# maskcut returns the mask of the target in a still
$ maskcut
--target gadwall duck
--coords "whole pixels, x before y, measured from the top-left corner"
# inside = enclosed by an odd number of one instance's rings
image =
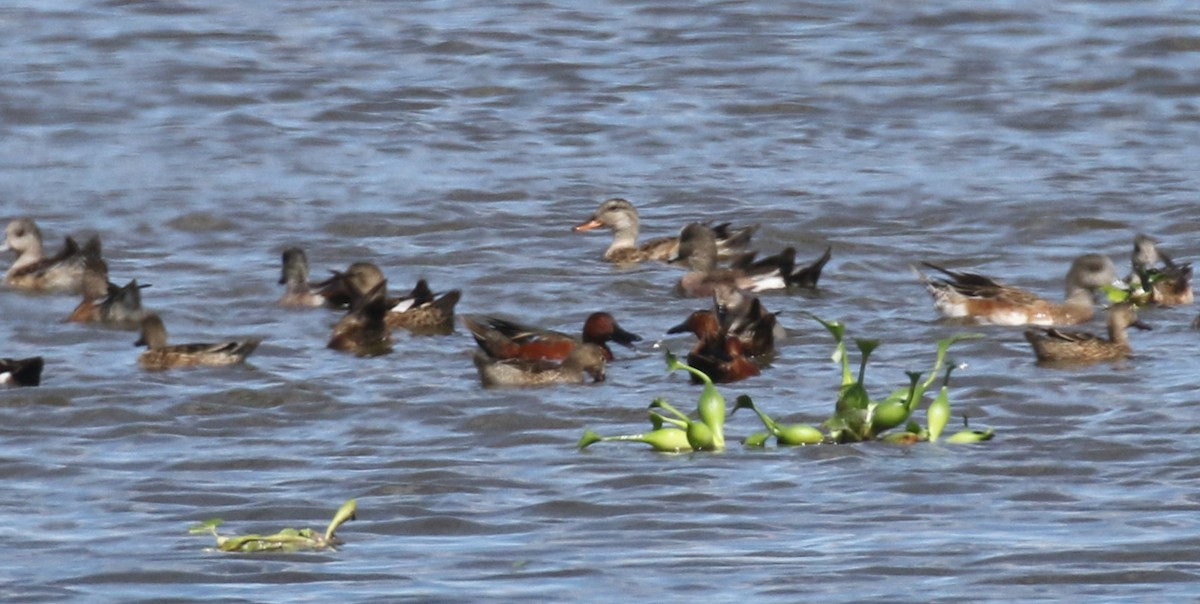
[[[243,362],[259,345],[261,338],[251,338],[239,341],[227,341],[219,343],[198,343],[174,345],[168,345],[166,329],[159,315],[151,314],[143,319],[141,326],[141,337],[135,342],[135,346],[146,346],[147,350],[140,354],[138,361],[142,368],[150,370],[161,370],[184,367],[207,366],[224,366]]]
[[[914,270],[933,298],[935,307],[943,316],[951,318],[969,318],[981,324],[1013,325],[1072,325],[1089,321],[1095,314],[1093,295],[1096,290],[1118,282],[1114,265],[1106,255],[1088,254],[1079,257],[1074,261],[1066,276],[1065,303],[1058,304],[1043,299],[1029,291],[1004,284],[992,278],[973,273],[952,271],[927,262],[922,265],[948,276],[948,279],[931,279],[914,266]]]
[[[667,262],[677,253],[679,237],[663,237],[654,239],[639,245],[637,241],[639,233],[640,223],[638,214],[632,203],[622,198],[612,198],[602,202],[591,218],[573,227],[573,231],[582,232],[607,227],[613,231],[613,240],[603,256],[604,261],[620,264],[629,264],[652,260]],[[730,258],[735,256],[747,245],[755,230],[754,226],[732,229],[727,222],[714,227],[717,249],[720,258]]]

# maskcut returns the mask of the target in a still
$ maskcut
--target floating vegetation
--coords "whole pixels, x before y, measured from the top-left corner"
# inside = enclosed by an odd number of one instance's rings
[[[335,536],[335,531],[345,522],[355,519],[356,509],[356,499],[350,499],[340,507],[323,533],[308,528],[302,529],[286,528],[274,534],[266,535],[253,534],[233,537],[220,535],[216,529],[224,522],[218,518],[210,519],[189,529],[190,534],[212,534],[216,539],[216,550],[227,552],[241,552],[246,553],[266,551],[293,552],[303,550],[315,550],[334,549],[342,542]]]
[[[706,374],[682,362],[668,351],[666,355],[668,371],[684,370],[698,377],[704,385],[697,403],[697,413],[699,420],[692,419],[662,398],[655,399],[650,405],[649,417],[653,428],[651,432],[630,435],[605,437],[587,429],[576,446],[581,450],[597,442],[606,441],[635,441],[650,444],[655,450],[664,452],[719,451],[725,448],[724,428],[727,402]],[[659,413],[660,409],[667,412],[670,416]],[[674,427],[663,427],[667,423]]]
[[[909,384],[878,400],[871,399],[866,383],[866,371],[871,355],[882,342],[872,339],[854,339],[860,356],[856,375],[852,368],[845,341],[845,325],[837,321],[826,321],[809,314],[829,331],[836,341],[832,359],[840,365],[842,375],[833,414],[818,427],[806,424],[780,424],[755,404],[749,395],[739,395],[730,416],[740,409],[748,409],[757,415],[766,430],[750,434],[742,442],[747,446],[764,447],[773,437],[779,446],[849,443],[876,440],[894,443],[941,442],[956,444],[977,442],[992,439],[993,429],[974,430],[967,427],[943,439],[943,434],[952,416],[949,392],[949,378],[956,366],[946,360],[950,347],[959,340],[979,338],[982,334],[960,334],[938,341],[934,363],[929,373],[907,372]],[[661,398],[655,399],[648,408],[652,431],[622,436],[603,436],[587,429],[577,444],[579,450],[602,441],[632,441],[646,443],[659,452],[719,451],[725,447],[725,400],[708,376],[666,352],[668,371],[686,371],[698,377],[704,385],[697,404],[697,419],[693,419]],[[936,396],[925,408],[926,422],[923,427],[911,418],[921,406],[925,393],[940,376],[941,385]]]

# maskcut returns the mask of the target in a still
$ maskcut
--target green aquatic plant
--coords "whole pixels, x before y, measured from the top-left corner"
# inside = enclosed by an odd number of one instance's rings
[[[826,328],[836,341],[832,360],[841,367],[841,378],[833,414],[818,427],[805,424],[781,425],[756,406],[748,395],[739,395],[729,415],[733,416],[738,409],[751,409],[767,430],[752,433],[741,441],[747,447],[764,447],[773,437],[779,446],[856,442],[874,440],[895,443],[938,441],[955,444],[984,441],[993,437],[995,431],[965,429],[943,439],[942,434],[950,418],[949,377],[955,367],[947,364],[948,351],[954,343],[964,339],[981,338],[982,334],[958,334],[938,341],[934,363],[929,373],[906,371],[909,384],[878,400],[871,400],[866,378],[870,358],[881,342],[875,339],[854,339],[855,345],[860,354],[857,372],[853,371],[845,343],[846,327],[839,321],[828,321],[808,314]],[[668,371],[687,371],[701,380],[703,388],[697,402],[697,421],[659,397],[650,404],[648,413],[652,428],[647,432],[618,436],[602,436],[587,429],[577,443],[579,450],[602,441],[641,441],[662,452],[719,451],[725,447],[726,400],[705,373],[682,362],[668,351],[666,357]],[[927,409],[927,421],[924,427],[912,420],[912,415],[921,407],[925,392],[943,375],[940,390]]]
[[[920,406],[926,392],[942,371],[950,347],[959,340],[981,338],[983,334],[958,334],[938,341],[934,364],[923,383],[920,372],[907,372],[910,382],[907,388],[897,389],[880,401],[871,401],[865,378],[870,356],[881,343],[876,339],[856,339],[855,343],[860,352],[860,360],[857,378],[852,373],[845,343],[846,329],[843,323],[836,321],[827,321],[809,313],[805,313],[825,327],[835,339],[835,349],[831,358],[841,366],[842,380],[834,413],[823,425],[829,431],[830,441],[844,443],[878,439],[887,432],[904,424]],[[908,429],[904,433],[884,439],[895,442],[904,442],[927,439],[930,430]],[[943,413],[942,404],[948,409],[948,395],[944,382],[942,392],[947,394],[938,404],[933,414]],[[937,435],[945,426],[942,422]]]
[[[951,413],[950,408],[948,390],[949,377],[955,365],[951,364],[947,367],[944,380],[938,394],[926,409],[928,440],[936,443],[948,423]]]
[[[757,433],[747,440],[747,446],[762,446],[769,436],[774,436],[779,445],[790,446],[818,444],[824,442],[825,436],[818,428],[805,424],[780,425],[755,405],[749,395],[739,395],[736,400],[736,404],[730,415],[732,416],[739,409],[749,409],[756,413],[760,420],[767,429],[766,433]]]
[[[703,372],[681,361],[668,350],[666,356],[668,371],[673,372],[679,370],[687,371],[701,380],[704,385],[697,404],[697,411],[702,423],[712,432],[712,447],[717,450],[725,448],[724,428],[726,409],[726,402],[723,396],[716,388],[711,378]]]
[[[265,535],[252,534],[232,537],[219,535],[217,529],[224,522],[218,518],[210,519],[190,528],[189,534],[200,534],[209,533],[215,537],[218,551],[247,553],[266,551],[276,551],[291,552],[303,550],[314,550],[335,549],[341,542],[334,533],[343,523],[356,518],[356,499],[350,499],[339,508],[323,533],[308,528],[302,529],[287,528],[273,534]]]
[[[700,419],[696,421],[677,409],[660,396],[649,404],[649,417],[653,428],[650,432],[616,436],[603,436],[586,429],[576,447],[581,450],[597,442],[612,441],[627,441],[644,442],[660,452],[717,451],[725,449],[724,427],[726,403],[724,398],[707,375],[681,361],[668,351],[666,355],[668,371],[684,370],[696,375],[704,385],[697,403],[697,414]],[[671,415],[664,415],[657,410],[665,411]],[[670,423],[675,427],[663,427]]]

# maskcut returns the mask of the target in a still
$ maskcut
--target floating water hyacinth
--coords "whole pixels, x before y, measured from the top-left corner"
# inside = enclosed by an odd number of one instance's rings
[[[579,450],[598,442],[611,441],[623,441],[644,442],[660,452],[716,451],[725,449],[724,429],[726,404],[724,398],[707,375],[681,361],[668,351],[666,355],[668,371],[685,370],[695,375],[705,384],[697,402],[698,422],[671,405],[663,398],[655,399],[650,405],[649,417],[653,428],[651,432],[617,436],[602,436],[590,430],[586,430],[576,445]],[[670,416],[659,413],[660,409],[669,412]],[[675,427],[663,427],[668,423]]]
[[[224,522],[218,518],[208,520],[189,529],[190,534],[210,533],[215,537],[218,551],[247,553],[267,551],[293,552],[303,550],[315,550],[334,549],[342,542],[335,536],[335,531],[344,523],[355,518],[356,510],[356,499],[349,499],[338,510],[324,532],[320,533],[313,529],[284,529],[274,534],[266,535],[254,534],[230,537],[220,535],[216,529]]]
[[[750,434],[741,442],[750,447],[764,447],[773,437],[779,446],[847,443],[876,440],[894,443],[941,442],[954,444],[978,442],[992,438],[995,431],[964,429],[946,438],[942,436],[951,416],[948,378],[955,368],[952,362],[947,367],[947,353],[958,340],[980,338],[982,334],[960,334],[938,341],[934,363],[929,373],[907,372],[909,386],[897,389],[881,400],[872,401],[867,387],[866,373],[871,355],[882,343],[877,339],[855,339],[860,355],[857,373],[853,371],[845,342],[846,328],[842,322],[824,320],[809,314],[829,331],[836,341],[832,359],[840,365],[842,375],[833,414],[818,427],[805,424],[780,424],[755,405],[748,395],[738,396],[730,417],[739,409],[750,409],[756,414],[766,430]],[[642,442],[661,452],[718,451],[724,449],[726,400],[705,373],[682,362],[668,351],[665,358],[669,371],[687,371],[701,380],[703,389],[697,402],[697,420],[678,410],[661,397],[649,405],[650,431],[622,436],[602,436],[587,429],[577,444],[579,450],[603,441],[625,441]],[[925,393],[941,375],[943,383],[933,401],[927,406],[925,427],[912,420],[912,416],[921,406]]]
[[[753,410],[767,429],[767,433],[756,433],[746,439],[745,444],[749,446],[763,446],[770,436],[774,436],[779,445],[790,446],[817,444],[821,443],[825,440],[825,436],[818,428],[805,424],[780,425],[772,419],[764,412],[755,406],[751,398],[747,395],[741,395],[736,400],[736,404],[730,416],[739,409],[745,408]]]

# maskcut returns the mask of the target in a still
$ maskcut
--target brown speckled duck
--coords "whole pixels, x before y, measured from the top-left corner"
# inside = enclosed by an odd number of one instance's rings
[[[228,341],[214,344],[200,343],[167,345],[167,332],[161,318],[155,314],[150,314],[143,319],[141,326],[141,337],[135,342],[135,346],[146,346],[147,350],[140,355],[138,360],[141,367],[148,370],[161,370],[184,367],[209,366],[224,366],[243,362],[259,345],[261,338],[251,338],[240,341]]]
[[[677,253],[670,262],[685,264],[689,271],[677,282],[676,293],[683,296],[694,297],[711,296],[719,285],[726,284],[751,292],[756,292],[793,287],[815,288],[824,267],[831,258],[831,249],[827,248],[821,256],[808,265],[797,269],[795,265],[795,249],[788,248],[779,254],[757,261],[750,255],[745,256],[729,268],[719,268],[715,232],[709,226],[699,223],[692,223],[682,228]]]
[[[446,335],[453,332],[455,308],[461,297],[460,290],[454,290],[438,295],[433,293],[425,280],[421,279],[407,296],[396,299],[387,299],[389,309],[385,316],[387,325],[394,328],[401,327],[420,335]],[[334,302],[344,300],[352,302],[385,281],[382,271],[374,264],[367,262],[353,263],[345,272],[336,272],[332,278],[322,284],[322,295]]]
[[[279,299],[278,304],[285,307],[317,307],[326,305],[326,297],[314,292],[310,283],[309,265],[305,252],[299,247],[289,247],[282,252],[282,270],[279,284],[286,285],[286,290],[283,296]]]
[[[387,325],[385,317],[388,313],[389,303],[386,297],[386,280],[378,283],[364,295],[358,297],[349,312],[335,325],[332,336],[327,345],[331,349],[353,353],[360,357],[386,354],[392,351],[391,328]]]
[[[638,214],[632,203],[622,198],[611,198],[602,202],[591,218],[573,227],[573,231],[582,232],[607,227],[613,231],[613,240],[603,256],[604,261],[620,264],[631,264],[651,260],[666,262],[676,255],[679,243],[679,237],[664,237],[651,240],[639,245],[637,241],[639,233],[640,223]],[[717,250],[720,258],[733,258],[747,245],[755,230],[754,226],[731,229],[729,224],[725,223],[715,227]]]
[[[1127,280],[1136,298],[1140,292],[1149,292],[1148,302],[1162,306],[1188,305],[1194,303],[1194,293],[1190,282],[1193,271],[1190,263],[1176,263],[1158,247],[1156,239],[1144,234],[1139,234],[1135,236],[1131,258],[1133,273]]]
[[[1137,320],[1134,308],[1130,303],[1120,303],[1111,307],[1108,312],[1108,340],[1087,332],[1059,330],[1055,328],[1029,329],[1024,332],[1026,339],[1030,342],[1039,361],[1046,362],[1059,362],[1082,363],[1122,359],[1131,355],[1132,351],[1127,335],[1127,328],[1132,326],[1144,329],[1150,328]]]

